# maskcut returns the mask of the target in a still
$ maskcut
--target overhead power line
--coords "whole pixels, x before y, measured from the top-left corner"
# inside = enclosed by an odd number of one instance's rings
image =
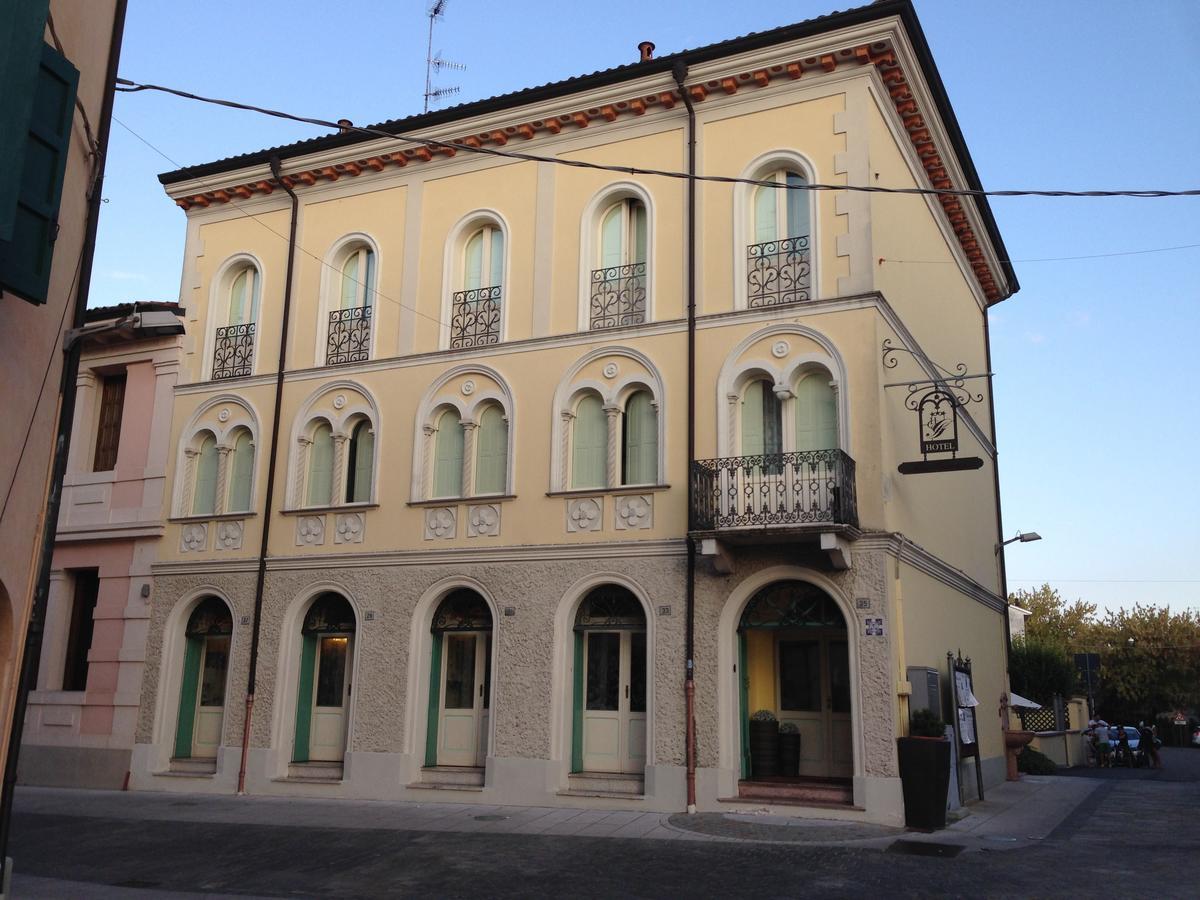
[[[237,109],[330,129],[352,131],[367,135],[422,144],[430,148],[447,149],[523,161],[542,162],[571,167],[607,171],[630,175],[644,175],[715,183],[756,185],[788,190],[843,191],[888,194],[979,197],[1122,197],[1145,198],[1200,196],[1200,189],[1178,190],[1149,189],[1127,190],[991,190],[886,187],[870,185],[849,185],[783,182],[722,175],[690,175],[686,172],[600,163],[505,150],[362,126],[349,126],[333,121],[290,113],[231,100],[208,97],[182,90],[153,84],[142,84],[118,77],[116,90],[127,93],[156,91],[195,101]]]

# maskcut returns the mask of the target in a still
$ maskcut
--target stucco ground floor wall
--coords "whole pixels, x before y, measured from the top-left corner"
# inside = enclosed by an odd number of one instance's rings
[[[471,553],[409,554],[271,561],[263,597],[257,681],[245,787],[252,793],[388,799],[431,799],[508,804],[629,807],[669,811],[685,807],[685,703],[686,549],[682,540],[573,547],[526,547]],[[882,536],[854,551],[850,570],[833,571],[823,553],[794,544],[736,549],[732,573],[722,574],[703,558],[697,568],[695,639],[697,798],[700,809],[735,809],[742,756],[737,658],[739,617],[759,587],[794,578],[815,585],[834,599],[846,622],[851,670],[854,816],[878,822],[901,822],[903,813],[895,755],[904,650],[893,593],[898,582],[894,539]],[[139,789],[233,792],[236,788],[244,721],[255,577],[252,560],[241,563],[158,567],[147,645],[147,663],[132,764],[132,786]],[[571,778],[574,674],[573,629],[579,607],[592,589],[606,584],[626,588],[640,601],[646,617],[647,673],[645,772],[641,799],[574,790]],[[469,791],[434,788],[425,772],[434,610],[449,593],[465,587],[484,597],[492,614],[491,699],[482,787]],[[346,751],[340,780],[320,784],[296,779],[289,770],[297,720],[301,621],[312,600],[328,590],[347,598],[356,616]],[[229,606],[233,624],[220,746],[213,774],[182,776],[170,763],[180,711],[184,627],[192,611],[204,597],[218,596]],[[952,622],[979,603],[960,594],[941,614]],[[884,621],[881,633],[866,634],[867,619]]]

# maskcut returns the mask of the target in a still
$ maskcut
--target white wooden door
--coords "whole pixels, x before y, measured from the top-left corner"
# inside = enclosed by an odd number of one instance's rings
[[[443,635],[441,693],[439,701],[438,765],[473,767],[483,766],[486,758],[490,695],[490,632],[472,632],[468,633],[447,633]]]
[[[338,761],[344,758],[351,686],[352,635],[319,635],[317,641],[314,680],[313,709],[310,738],[309,759],[315,761]]]
[[[644,771],[646,752],[646,636],[645,631],[589,631],[585,633],[584,660],[584,696],[582,750],[584,772],[640,773]]]
[[[777,638],[778,714],[780,721],[795,722],[801,735],[799,775],[804,776],[831,777],[851,776],[853,771],[848,644],[844,637],[784,635]]]
[[[230,640],[229,636],[211,636],[205,638],[200,663],[200,682],[197,697],[191,754],[193,758],[215,758],[221,739],[228,654]]]

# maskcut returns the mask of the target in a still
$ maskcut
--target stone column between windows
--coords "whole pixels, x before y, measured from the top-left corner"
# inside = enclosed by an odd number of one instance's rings
[[[573,424],[576,415],[567,409],[560,412],[562,423],[560,450],[561,481],[558,487],[563,490],[569,489],[572,483],[571,472],[571,440]]]
[[[430,499],[432,491],[432,450],[437,429],[431,425],[424,425],[423,430],[423,439],[420,462],[421,466],[420,499]]]
[[[620,485],[620,452],[621,410],[619,406],[607,405],[603,408],[607,417],[607,486],[611,488]]]
[[[337,505],[343,502],[344,498],[345,468],[346,446],[349,436],[343,432],[334,432],[332,436],[333,446],[333,465],[331,495],[331,505]]]
[[[475,493],[473,484],[475,448],[478,423],[472,420],[463,420],[461,424],[464,433],[462,475],[462,496],[470,496]]]
[[[73,599],[73,580],[62,570],[51,570],[44,626],[44,634],[36,688],[40,690],[61,690]]]
[[[196,469],[196,461],[200,451],[194,447],[187,447],[184,451],[184,470],[179,515],[184,516],[192,514]]]
[[[291,507],[301,507],[304,503],[305,497],[304,490],[309,450],[313,442],[307,437],[302,436],[297,439],[296,464],[293,475],[292,496]]]
[[[728,411],[727,420],[726,445],[724,449],[725,455],[729,457],[738,455],[739,451],[737,436],[740,395],[730,392],[727,396]],[[718,451],[717,456],[721,455]]]
[[[233,448],[225,445],[218,445],[217,449],[218,457],[216,495],[214,509],[215,515],[222,515],[225,511],[228,480],[229,459]]]

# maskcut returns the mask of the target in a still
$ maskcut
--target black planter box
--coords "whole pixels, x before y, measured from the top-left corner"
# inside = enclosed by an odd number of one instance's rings
[[[940,738],[906,737],[897,739],[899,766],[905,810],[905,822],[908,827],[930,830],[944,828],[946,824],[946,811],[950,769],[950,745],[948,740]]]
[[[749,739],[751,759],[752,777],[775,776],[779,774],[779,740],[778,723],[774,721],[762,721],[750,720],[749,725]]]
[[[779,735],[779,774],[788,777],[799,777],[801,738],[799,733],[781,733]]]

